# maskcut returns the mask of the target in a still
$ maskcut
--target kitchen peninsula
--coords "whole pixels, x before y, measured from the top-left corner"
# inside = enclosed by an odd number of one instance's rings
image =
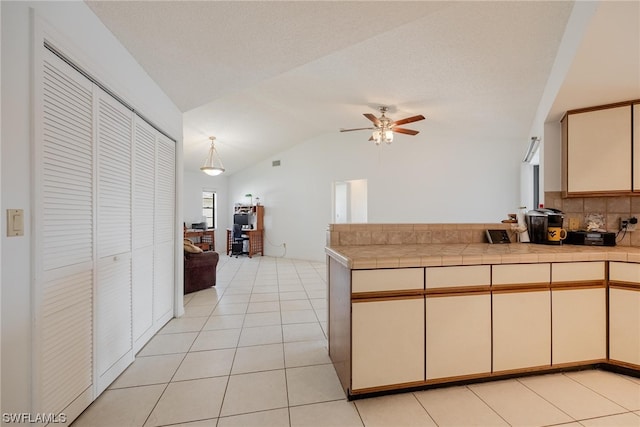
[[[627,246],[605,247],[563,245],[493,244],[483,243],[486,228],[510,228],[502,224],[337,224],[330,226],[327,244],[329,292],[329,353],[345,392],[351,398],[393,391],[567,369],[601,366],[640,376],[640,248]]]

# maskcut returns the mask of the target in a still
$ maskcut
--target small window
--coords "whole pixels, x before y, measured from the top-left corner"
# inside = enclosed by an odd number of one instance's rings
[[[216,210],[217,204],[216,197],[216,193],[211,191],[203,191],[202,196],[202,208],[203,216],[206,220],[207,228],[216,228]]]

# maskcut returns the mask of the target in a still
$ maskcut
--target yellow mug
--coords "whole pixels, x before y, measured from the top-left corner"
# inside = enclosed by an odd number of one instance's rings
[[[565,239],[566,239],[567,235],[567,231],[564,229],[560,227],[548,227],[547,238],[548,241],[555,242],[560,242]]]

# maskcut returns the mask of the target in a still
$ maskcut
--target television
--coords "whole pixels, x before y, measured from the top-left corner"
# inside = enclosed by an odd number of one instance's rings
[[[234,224],[238,224],[244,226],[250,225],[249,224],[249,215],[247,214],[234,214]]]

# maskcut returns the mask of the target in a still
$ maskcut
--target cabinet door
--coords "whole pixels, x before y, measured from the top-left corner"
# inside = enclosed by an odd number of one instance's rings
[[[567,189],[568,193],[631,191],[631,163],[628,159],[631,155],[631,106],[626,106],[571,114],[567,116],[568,123],[567,148]]]
[[[492,294],[493,302],[493,371],[499,371],[551,365],[551,303],[549,290],[497,293]]]
[[[552,289],[552,364],[558,364],[594,360],[606,358],[606,288],[595,288],[593,289]]]
[[[431,379],[491,372],[491,295],[487,293],[478,295],[435,297],[427,297],[426,302],[426,376],[427,380]]]
[[[355,390],[424,381],[424,298],[356,302],[352,303],[352,390]]]
[[[640,289],[625,289],[611,288],[609,291],[609,326],[610,342],[609,357],[613,360],[632,364],[636,365],[640,365]]]

